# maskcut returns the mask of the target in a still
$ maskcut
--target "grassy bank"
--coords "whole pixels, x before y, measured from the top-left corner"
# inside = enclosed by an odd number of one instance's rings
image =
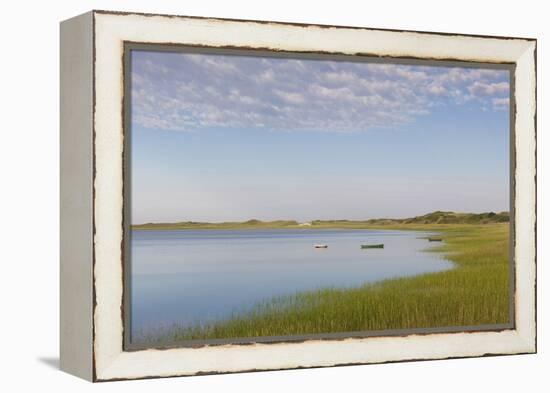
[[[465,224],[458,225],[446,224],[391,223],[383,225],[368,225],[372,228],[421,230],[435,230],[440,232],[444,241],[435,251],[445,252],[445,257],[455,263],[456,268],[443,272],[426,274],[409,278],[394,279],[350,289],[321,289],[268,300],[259,304],[250,311],[219,322],[191,327],[174,327],[159,334],[152,334],[143,339],[152,344],[185,340],[310,334],[336,332],[456,326],[507,323],[509,319],[509,286],[508,241],[509,227],[507,223],[499,223],[479,225]]]

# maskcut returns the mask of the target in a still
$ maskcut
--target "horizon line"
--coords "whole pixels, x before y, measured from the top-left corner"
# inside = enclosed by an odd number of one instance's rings
[[[299,224],[310,223],[316,221],[337,221],[360,222],[372,220],[403,220],[421,217],[436,213],[446,213],[468,215],[468,214],[477,215],[488,214],[492,213],[496,215],[501,214],[510,214],[510,210],[496,211],[485,211],[477,213],[473,212],[454,211],[448,210],[436,210],[423,214],[407,217],[400,217],[396,218],[386,217],[375,217],[359,219],[336,218],[330,219],[323,219],[301,220],[286,218],[268,220],[264,220],[256,218],[250,218],[238,221],[206,221],[190,220],[168,221],[151,221],[139,223],[131,223],[130,226],[166,224],[195,223],[200,224],[215,224],[238,223],[240,224],[250,222],[272,223],[273,222],[295,222]]]

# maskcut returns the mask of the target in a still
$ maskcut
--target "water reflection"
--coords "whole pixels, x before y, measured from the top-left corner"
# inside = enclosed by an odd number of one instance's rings
[[[183,230],[155,231],[143,230],[133,231],[131,237],[132,289],[132,328],[134,332],[171,325],[174,321],[183,325],[226,318],[235,312],[243,311],[260,301],[275,296],[324,287],[350,287],[385,279],[445,270],[452,267],[452,263],[441,258],[440,254],[422,252],[433,245],[421,238],[427,233],[405,231],[352,230]],[[361,249],[360,244],[384,243],[384,249]],[[327,244],[327,249],[315,249],[314,244]]]

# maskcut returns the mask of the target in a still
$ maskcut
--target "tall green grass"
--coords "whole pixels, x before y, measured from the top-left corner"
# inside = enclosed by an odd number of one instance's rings
[[[433,251],[444,252],[445,257],[455,263],[455,268],[443,272],[426,274],[408,278],[393,279],[349,289],[326,288],[272,299],[258,304],[250,311],[234,315],[227,320],[188,327],[174,326],[163,331],[142,336],[142,340],[150,344],[159,344],[186,340],[268,336],[278,336],[376,330],[462,326],[509,323],[509,224],[470,225],[417,225],[391,226],[396,229],[438,230],[442,235],[444,243]]]

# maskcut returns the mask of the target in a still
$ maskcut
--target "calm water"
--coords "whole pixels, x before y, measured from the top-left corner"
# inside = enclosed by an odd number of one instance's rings
[[[175,322],[183,325],[226,318],[234,312],[246,310],[259,301],[275,296],[324,287],[350,287],[385,279],[445,270],[452,267],[452,263],[442,259],[439,254],[422,252],[435,244],[419,238],[427,233],[400,231],[354,230],[306,230],[185,230],[155,231],[141,230],[132,232],[131,254],[132,266],[132,328],[134,333],[155,328],[168,326]],[[385,243],[385,249],[360,250],[360,244]],[[327,244],[329,249],[316,249],[312,246],[318,243]]]

